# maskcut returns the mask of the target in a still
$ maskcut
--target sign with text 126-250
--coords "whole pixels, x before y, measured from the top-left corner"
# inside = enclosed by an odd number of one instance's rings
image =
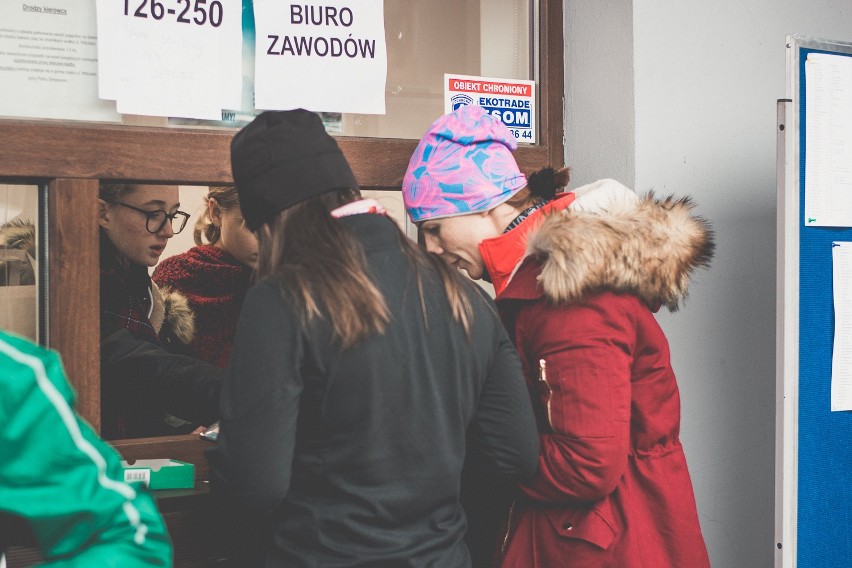
[[[445,74],[445,112],[449,113],[464,105],[470,104],[480,106],[493,116],[501,120],[513,134],[519,142],[531,144],[536,143],[535,114],[535,82],[527,80],[505,79]]]

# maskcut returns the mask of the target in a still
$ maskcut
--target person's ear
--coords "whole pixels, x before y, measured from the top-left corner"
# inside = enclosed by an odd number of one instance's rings
[[[207,204],[208,214],[212,224],[217,227],[221,227],[222,221],[222,211],[217,200],[214,198],[209,198]]]
[[[98,199],[98,221],[99,225],[105,229],[107,229],[110,223],[110,206],[102,199]]]

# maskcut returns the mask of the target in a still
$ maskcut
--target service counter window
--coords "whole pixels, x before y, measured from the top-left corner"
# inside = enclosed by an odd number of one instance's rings
[[[184,231],[172,239],[162,255],[164,259],[194,247],[193,230],[210,187],[232,184],[229,146],[234,133],[257,112],[250,103],[218,121],[196,121],[158,116],[120,115],[114,120],[20,112],[22,99],[48,94],[51,106],[68,99],[62,81],[50,81],[28,92],[7,89],[0,102],[0,225],[33,225],[36,248],[0,243],[0,319],[0,327],[11,327],[60,352],[70,380],[77,392],[79,412],[97,429],[101,429],[100,322],[98,192],[100,182],[180,185],[181,209],[192,215]],[[323,112],[326,129],[335,136],[366,196],[378,199],[411,238],[416,239],[416,232],[404,215],[399,187],[418,138],[444,110],[444,73],[535,81],[537,141],[520,145],[515,154],[522,172],[563,163],[562,126],[563,72],[562,1],[552,0],[384,0],[383,5],[388,62],[385,90],[386,115]],[[38,41],[10,30],[9,20],[2,16],[10,6],[0,6],[0,84],[6,84],[6,72],[44,75],[43,58],[15,56],[19,61],[8,62],[19,47],[54,55],[57,35],[71,33],[60,29],[45,32]],[[195,463],[198,477],[207,476],[203,452],[210,444],[193,435],[113,441],[121,453],[131,459],[169,457]],[[73,38],[75,49],[91,60],[94,23],[87,37]],[[62,5],[94,8],[95,0],[61,0]]]
[[[210,425],[216,416],[203,388],[196,392],[198,398],[188,402],[177,393],[171,400],[171,385],[204,382],[223,376],[222,371],[227,367],[236,334],[241,304],[252,283],[258,252],[257,239],[246,227],[234,185],[104,184],[101,188],[102,203],[98,215],[101,237],[100,323],[101,327],[101,430],[107,440],[182,435]],[[388,215],[410,238],[417,239],[416,227],[408,220],[399,191],[363,190],[363,197],[377,201]],[[148,215],[152,204],[163,204],[175,216],[173,220]],[[196,360],[190,366],[185,356]]]

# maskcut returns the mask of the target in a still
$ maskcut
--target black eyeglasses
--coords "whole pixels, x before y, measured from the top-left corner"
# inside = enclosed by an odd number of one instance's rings
[[[170,221],[173,233],[178,234],[183,230],[190,215],[184,212],[180,211],[170,214],[161,209],[150,211],[132,206],[123,202],[117,202],[118,204],[146,215],[146,228],[148,232],[156,234],[163,229],[167,221]]]

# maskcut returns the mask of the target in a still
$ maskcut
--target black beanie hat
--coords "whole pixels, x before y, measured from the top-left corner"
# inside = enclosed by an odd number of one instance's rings
[[[357,189],[358,185],[349,165],[333,137],[326,133],[321,119],[317,114],[303,109],[285,111],[265,111],[235,135],[231,143],[232,174],[237,190],[243,215],[248,227],[254,231],[281,211],[302,201],[338,189]]]

